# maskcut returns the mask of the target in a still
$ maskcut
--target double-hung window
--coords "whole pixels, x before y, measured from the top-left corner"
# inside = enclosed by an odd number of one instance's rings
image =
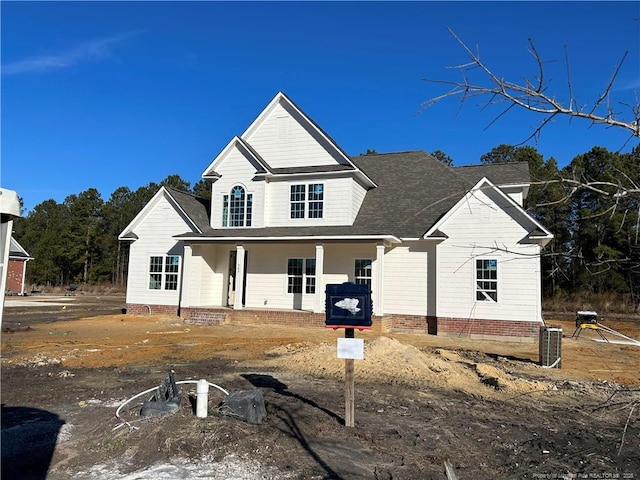
[[[149,263],[149,289],[154,290],[178,290],[178,282],[180,262],[180,257],[177,255],[159,255],[157,256],[151,256]]]
[[[497,259],[476,259],[476,301],[484,301],[497,302],[497,288],[498,284],[497,273]]]
[[[290,200],[290,212],[291,218],[297,219],[298,218],[305,218],[305,197],[306,185],[291,185]]]
[[[288,259],[287,288],[287,293],[300,294],[304,293],[309,294],[314,294],[316,287],[316,262],[315,258],[309,258],[305,259],[301,258]]]
[[[323,218],[324,184],[308,184],[308,218]]]
[[[234,186],[228,194],[223,195],[222,227],[238,227],[251,226],[252,220],[252,194],[247,194],[242,186]]]
[[[372,259],[355,259],[354,279],[356,284],[365,284],[371,286],[372,278]]]
[[[294,219],[305,218],[323,218],[324,202],[324,185],[320,183],[313,183],[311,184],[299,184],[291,185],[290,190],[290,218]]]

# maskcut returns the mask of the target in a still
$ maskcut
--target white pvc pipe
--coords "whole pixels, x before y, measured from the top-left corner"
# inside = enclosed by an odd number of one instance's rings
[[[115,416],[119,419],[121,419],[120,415],[119,415],[122,408],[133,400],[141,396],[154,391],[157,390],[158,386],[156,386],[135,395],[127,400],[118,407],[116,411]],[[229,392],[223,388],[215,384],[205,381],[207,385],[215,388],[219,390],[227,396],[229,395]],[[184,384],[195,383],[197,384],[202,381],[188,380],[183,381],[174,382],[177,384]]]
[[[209,386],[213,387],[219,390],[227,396],[229,395],[229,392],[223,388],[213,383],[209,382],[208,381]],[[187,380],[183,381],[179,381],[175,383],[178,384],[198,383],[198,381],[192,380]]]
[[[196,416],[199,418],[206,418],[208,411],[208,400],[209,384],[206,380],[202,379],[197,382],[196,393],[197,393],[196,402]]]

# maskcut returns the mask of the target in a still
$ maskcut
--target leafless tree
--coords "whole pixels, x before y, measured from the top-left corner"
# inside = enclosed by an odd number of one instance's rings
[[[486,99],[485,106],[500,105],[505,107],[488,125],[489,127],[510,110],[517,107],[540,114],[544,117],[533,132],[522,144],[531,139],[537,139],[545,126],[559,115],[582,119],[589,122],[622,129],[630,133],[625,145],[634,138],[640,137],[640,104],[637,93],[634,104],[622,103],[614,103],[610,95],[619,72],[627,56],[627,51],[614,69],[610,79],[598,97],[592,102],[581,104],[575,96],[570,72],[567,48],[565,46],[565,58],[568,93],[568,100],[564,101],[558,100],[554,94],[548,92],[548,80],[545,75],[544,62],[531,39],[529,39],[529,52],[533,57],[537,65],[537,73],[531,78],[524,76],[520,83],[508,80],[495,73],[480,58],[479,51],[474,52],[452,30],[447,29],[468,55],[470,61],[453,67],[462,74],[462,79],[457,81],[447,80],[424,79],[429,82],[447,85],[450,89],[443,94],[431,98],[422,104],[422,110],[427,109],[439,102],[450,97],[460,98],[461,106],[469,99],[475,97],[482,97]],[[485,82],[477,84],[469,79],[469,72],[478,69],[484,74]]]

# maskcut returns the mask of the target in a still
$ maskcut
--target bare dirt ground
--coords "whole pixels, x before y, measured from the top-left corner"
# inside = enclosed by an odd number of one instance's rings
[[[547,319],[547,323],[563,326],[562,369],[544,369],[538,365],[538,344],[470,340],[415,334],[356,332],[356,337],[365,339],[365,359],[356,363],[355,428],[344,427],[344,360],[336,359],[336,340],[344,332],[317,328],[246,325],[242,326],[194,326],[168,316],[136,316],[122,314],[123,297],[25,297],[6,301],[2,330],[2,479],[179,479],[183,478],[246,479],[447,479],[443,465],[448,459],[460,479],[603,478],[640,479],[640,346],[598,342],[596,332],[586,330],[573,340],[574,320]],[[117,420],[115,409],[132,396],[159,384],[171,369],[178,381],[204,378],[230,391],[261,388],[268,415],[261,425],[251,424],[217,413],[224,394],[211,389],[208,418],[195,418],[190,400],[196,385],[180,385],[186,399],[176,415],[143,420],[139,415],[140,403],[132,402]],[[640,340],[639,318],[604,320],[605,325]]]

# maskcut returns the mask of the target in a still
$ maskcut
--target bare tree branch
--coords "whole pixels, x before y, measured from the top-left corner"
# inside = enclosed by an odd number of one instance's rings
[[[527,139],[538,138],[543,128],[554,118],[559,115],[583,119],[595,124],[600,124],[610,127],[620,128],[629,132],[630,136],[625,145],[632,137],[640,137],[640,105],[636,97],[636,105],[620,104],[630,112],[630,117],[623,118],[621,114],[614,109],[610,95],[615,82],[627,56],[627,51],[616,65],[609,81],[597,99],[591,104],[579,105],[574,95],[570,73],[568,52],[565,46],[565,58],[569,96],[569,102],[565,104],[546,92],[548,86],[544,68],[544,63],[533,42],[529,38],[529,51],[535,60],[538,70],[534,82],[524,77],[522,83],[514,83],[495,74],[480,58],[479,50],[473,52],[449,27],[448,31],[465,51],[471,61],[452,67],[462,73],[462,80],[458,81],[424,79],[429,82],[447,85],[451,88],[446,93],[431,98],[422,103],[422,111],[449,97],[458,97],[462,105],[469,98],[488,95],[489,99],[483,108],[505,102],[511,105],[490,122],[489,127],[514,106],[543,115],[544,119]],[[487,79],[487,84],[473,83],[465,73],[474,69],[480,69]]]

